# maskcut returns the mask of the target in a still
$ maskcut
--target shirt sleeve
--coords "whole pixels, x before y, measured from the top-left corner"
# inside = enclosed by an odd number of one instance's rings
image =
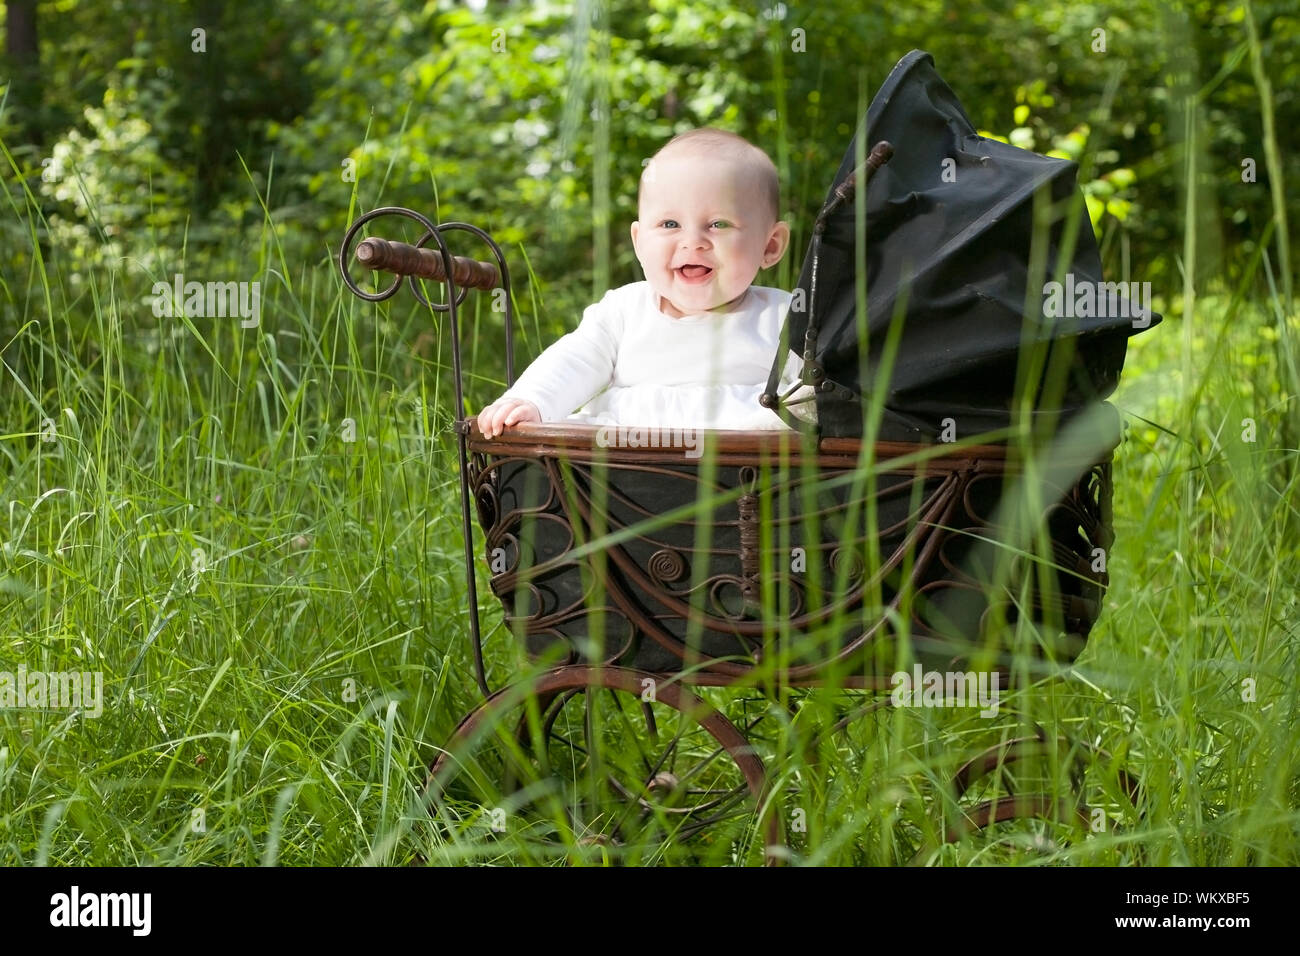
[[[524,372],[502,398],[527,400],[536,405],[544,422],[564,419],[611,383],[618,351],[622,320],[611,291],[600,301],[587,308],[576,330],[563,336],[543,352]]]

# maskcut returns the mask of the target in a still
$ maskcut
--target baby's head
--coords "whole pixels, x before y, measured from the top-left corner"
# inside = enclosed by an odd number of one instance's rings
[[[789,226],[779,220],[779,184],[776,168],[765,153],[736,134],[705,127],[684,133],[671,140],[651,159],[641,177],[638,220],[631,225],[631,237],[648,282],[661,298],[660,308],[675,317],[723,308],[737,302],[753,282],[758,270],[776,264],[782,258],[789,242]]]

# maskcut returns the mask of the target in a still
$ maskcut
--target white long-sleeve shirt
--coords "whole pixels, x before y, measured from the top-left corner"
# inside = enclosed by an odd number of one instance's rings
[[[566,420],[590,424],[733,429],[781,429],[787,427],[775,413],[759,404],[776,353],[791,294],[774,288],[751,286],[735,311],[671,317],[658,310],[658,296],[644,280],[614,289],[586,309],[578,327],[545,350],[502,397],[534,402],[544,422]],[[802,360],[789,349],[780,385],[782,394],[798,379]],[[794,406],[802,416],[816,414],[811,401]]]

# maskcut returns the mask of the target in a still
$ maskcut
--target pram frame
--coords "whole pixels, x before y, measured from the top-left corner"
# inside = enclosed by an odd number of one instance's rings
[[[436,224],[412,210],[385,206],[357,219],[344,238],[338,261],[347,288],[366,301],[382,301],[397,293],[404,276],[431,278],[447,285],[447,302],[433,303],[411,287],[420,302],[448,316],[456,409],[465,408],[458,308],[468,290],[457,283],[458,274],[482,288],[509,288],[509,273],[503,251],[487,232],[464,222]],[[492,690],[487,677],[477,594],[470,502],[478,500],[491,456],[535,459],[565,457],[578,463],[599,460],[614,467],[657,466],[669,459],[680,466],[681,454],[657,449],[593,448],[594,427],[525,424],[488,441],[478,432],[474,420],[460,420],[455,425],[457,447],[469,625],[476,681],[484,701],[464,719],[431,767],[426,789],[430,801],[437,802],[454,770],[456,748],[473,740],[489,717],[516,702],[512,686]],[[688,666],[677,672],[644,671],[611,663],[568,662],[538,675],[530,690],[548,709],[564,694],[595,686],[631,694],[651,679],[669,692],[663,701],[702,725],[734,760],[760,810],[766,863],[776,862],[783,837],[780,820],[768,804],[770,794],[761,759],[743,743],[745,734],[685,686],[729,686],[746,683],[753,668],[716,661],[702,668]],[[364,293],[348,275],[348,252],[361,227],[379,216],[396,214],[416,221],[426,229],[414,248],[390,243],[405,271],[382,293]],[[945,448],[901,442],[877,442],[873,450],[876,461],[905,461],[918,474],[1008,475],[1017,468],[1003,445],[970,445]],[[710,434],[715,465],[752,466],[757,458],[777,454],[799,465],[805,461],[795,433],[721,432]],[[1054,797],[1033,794],[990,800],[971,810],[966,821],[972,828],[1027,814],[1086,817],[1086,806],[1063,807]],[[1009,741],[967,761],[952,782],[958,794],[976,779],[1036,749],[1054,745],[1041,730],[1033,737]],[[1109,547],[1112,445],[1101,458],[1092,460],[1077,488],[1092,480],[1096,506],[1093,539]],[[820,438],[808,462],[817,468],[856,468],[862,453],[861,439]],[[443,233],[468,231],[489,246],[496,266],[469,264],[452,256]],[[514,383],[513,342],[514,306],[508,291],[505,297],[506,386]],[[815,687],[825,683],[814,669],[778,674],[779,685]],[[835,675],[837,688],[885,689],[884,677]],[[958,498],[954,492],[932,518],[939,527],[951,517]],[[393,269],[393,263],[381,255],[365,263],[370,269]],[[1103,593],[1108,581],[1104,572],[1094,580]],[[1124,777],[1131,798],[1136,802],[1137,788]],[[924,547],[933,550],[941,536],[934,534]],[[960,828],[948,833],[950,840],[960,836]],[[431,241],[438,251],[424,248]]]

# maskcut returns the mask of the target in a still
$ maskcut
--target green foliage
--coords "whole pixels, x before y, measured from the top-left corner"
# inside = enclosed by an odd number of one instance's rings
[[[39,181],[41,195],[50,202],[46,205],[50,244],[90,267],[124,268],[127,259],[149,272],[159,269],[157,250],[179,244],[189,215],[190,197],[185,174],[161,155],[159,139],[150,121],[165,109],[173,93],[158,80],[140,83],[138,71],[111,77],[101,107],[87,107],[83,115],[90,135],[73,126],[54,144]],[[68,272],[72,282],[80,278],[78,270]]]
[[[262,214],[245,170],[284,232],[287,258],[317,262],[359,210],[392,203],[481,224],[512,249],[524,248],[547,302],[547,335],[570,326],[578,310],[605,287],[639,277],[627,236],[641,164],[671,135],[694,125],[721,124],[768,146],[780,168],[794,239],[790,256],[762,282],[790,286],[812,217],[869,98],[894,62],[914,46],[929,50],[981,130],[1009,130],[1012,143],[1087,159],[1097,171],[1084,186],[1109,270],[1175,284],[1183,173],[1183,101],[1190,94],[1207,135],[1199,143],[1198,232],[1201,254],[1235,276],[1271,217],[1257,96],[1246,62],[1242,6],[1228,0],[1207,0],[1175,7],[1148,0],[1118,11],[1100,4],[922,2],[887,11],[852,3],[743,5],[727,0],[687,4],[622,0],[495,5],[480,14],[449,0],[414,7],[391,0],[326,0],[269,9],[249,18],[223,5],[105,2],[60,4],[59,17],[43,17],[48,79],[40,112],[50,128],[44,150],[5,138],[30,175],[63,144],[109,142],[85,106],[144,122],[151,131],[111,192],[155,193],[146,218],[129,208],[121,230],[134,240],[143,221],[156,228],[172,225],[177,202],[188,202],[190,236],[198,242],[257,226]],[[1300,129],[1297,23],[1282,2],[1257,5],[1264,61],[1275,81],[1278,130]],[[87,263],[105,258],[84,243],[98,228],[85,211],[51,208],[65,223],[77,218]],[[1300,182],[1300,149],[1282,149],[1286,177]],[[109,233],[122,257],[148,258],[145,241],[124,247]],[[1259,181],[1243,184],[1241,160],[1254,158]],[[207,29],[207,51],[195,53],[192,31]],[[160,233],[149,242],[176,244],[175,235]],[[105,17],[125,28],[99,33]]]

